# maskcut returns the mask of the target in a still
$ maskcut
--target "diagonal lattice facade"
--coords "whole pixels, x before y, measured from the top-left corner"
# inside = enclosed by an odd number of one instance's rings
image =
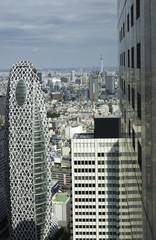
[[[28,240],[36,240],[49,239],[55,232],[57,228],[57,223],[54,216],[52,219],[51,192],[51,177],[49,153],[49,148],[48,127],[46,115],[46,110],[44,104],[44,100],[36,70],[32,64],[26,61],[22,61],[12,66],[9,79],[8,88],[6,114],[5,152],[7,163],[6,185],[8,209],[8,215],[11,240],[23,239]]]

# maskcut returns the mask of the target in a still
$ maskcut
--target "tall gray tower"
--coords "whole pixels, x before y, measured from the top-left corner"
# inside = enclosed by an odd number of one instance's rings
[[[103,54],[101,54],[100,62],[101,64],[100,74],[103,73]]]
[[[9,77],[7,98],[6,113],[5,155],[7,163],[7,193],[8,215],[10,234],[11,240],[41,240],[48,239],[53,235],[57,228],[57,224],[53,215],[52,217],[51,194],[51,181],[50,160],[48,150],[49,146],[48,127],[45,107],[39,80],[36,70],[32,64],[26,61],[22,61],[12,66]]]

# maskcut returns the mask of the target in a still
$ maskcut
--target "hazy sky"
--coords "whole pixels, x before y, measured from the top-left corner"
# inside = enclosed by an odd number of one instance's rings
[[[28,60],[32,62],[36,68],[49,67],[47,68],[60,67],[87,67],[100,66],[100,55],[103,51],[104,62],[104,66],[117,66],[117,41],[116,4],[116,0],[5,0],[0,2],[0,69],[5,68],[10,68],[13,64],[20,60]]]

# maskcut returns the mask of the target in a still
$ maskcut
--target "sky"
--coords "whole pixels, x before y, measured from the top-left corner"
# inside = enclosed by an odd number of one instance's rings
[[[0,2],[0,69],[5,69],[9,68],[18,61],[27,60],[33,63],[36,68],[48,68],[85,67],[100,67],[100,56],[103,52],[104,66],[109,67],[117,66],[117,11],[116,0],[5,0]]]

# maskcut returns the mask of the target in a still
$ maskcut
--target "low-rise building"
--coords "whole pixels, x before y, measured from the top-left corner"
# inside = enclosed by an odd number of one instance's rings
[[[61,227],[67,227],[67,226],[69,223],[69,219],[70,213],[69,215],[70,207],[70,199],[69,195],[68,195],[64,193],[57,193],[53,198],[52,203],[53,201],[53,210],[56,217],[58,221],[58,226]]]

